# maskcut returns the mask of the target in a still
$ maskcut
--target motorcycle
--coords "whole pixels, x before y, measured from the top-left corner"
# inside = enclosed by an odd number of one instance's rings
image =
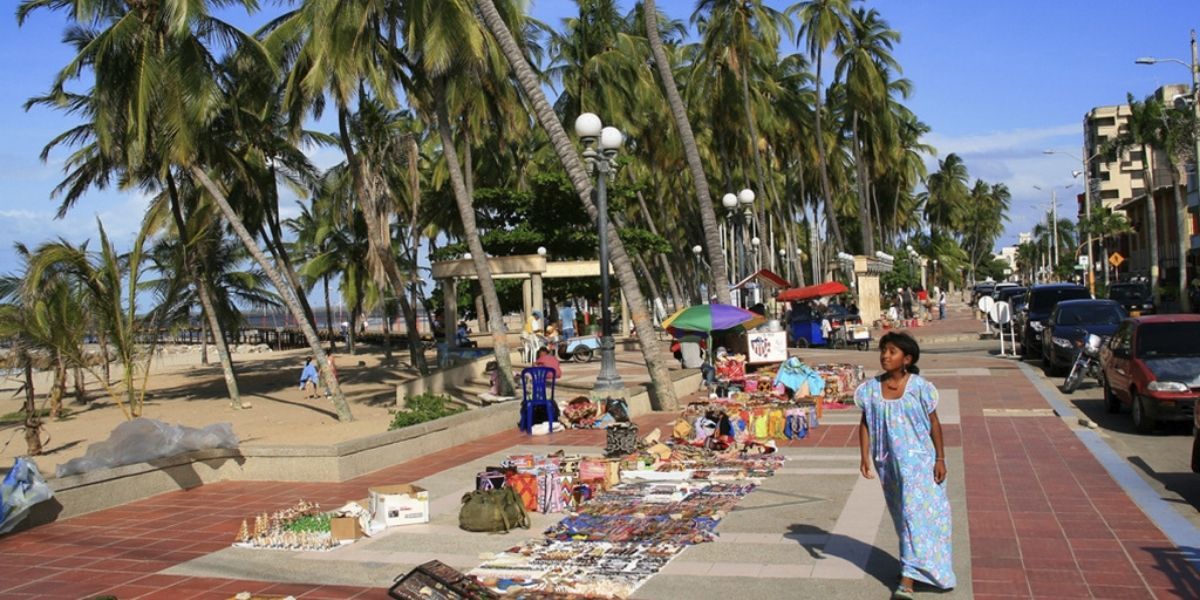
[[[1082,346],[1063,384],[1064,391],[1069,394],[1074,392],[1081,384],[1085,376],[1099,380],[1100,370],[1100,362],[1099,357],[1104,338],[1095,334],[1086,334]]]

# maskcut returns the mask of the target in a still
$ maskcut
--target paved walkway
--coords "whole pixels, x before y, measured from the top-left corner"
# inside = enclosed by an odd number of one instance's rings
[[[603,432],[573,431],[532,439],[513,430],[471,442],[341,483],[227,482],[171,493],[0,538],[5,573],[0,580],[0,598],[87,598],[105,593],[121,598],[226,599],[241,591],[302,598],[385,598],[385,580],[437,551],[467,563],[482,550],[511,544],[504,536],[474,536],[476,545],[451,552],[436,545],[461,534],[454,526],[455,490],[471,484],[468,475],[494,457],[532,447],[602,447]],[[1107,472],[1016,363],[1000,359],[931,354],[920,361],[925,373],[940,388],[950,464],[950,493],[955,512],[955,546],[959,588],[943,598],[1200,598],[1200,577],[1192,564],[1199,549],[1176,547]],[[784,470],[753,493],[721,525],[722,541],[689,548],[637,593],[639,598],[722,597],[752,589],[757,597],[884,598],[897,570],[895,537],[876,482],[857,478],[855,426],[857,410],[828,411],[822,424],[808,439],[784,442],[781,450],[791,457]],[[243,517],[289,505],[301,497],[329,507],[364,496],[371,485],[420,480],[433,482],[437,517],[423,536],[401,532],[374,540],[380,553],[361,542],[346,549],[361,553],[354,563],[291,553],[229,549]],[[875,368],[876,353],[804,351],[812,362],[853,361]],[[643,432],[668,423],[673,415],[655,414],[638,419]],[[357,563],[365,569],[359,586],[334,585],[356,577],[349,568]],[[263,568],[262,564],[291,564],[294,569]],[[214,574],[211,565],[226,565]]]

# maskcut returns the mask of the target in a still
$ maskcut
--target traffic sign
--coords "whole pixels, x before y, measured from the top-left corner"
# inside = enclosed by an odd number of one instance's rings
[[[980,311],[986,314],[990,313],[991,310],[995,303],[995,300],[990,296],[983,296],[980,297],[977,305]]]
[[[1009,303],[1005,301],[993,302],[988,312],[992,320],[1002,325],[1009,323],[1011,319],[1011,308]]]
[[[1115,252],[1109,256],[1108,262],[1115,268],[1117,268],[1126,260],[1119,252]]]

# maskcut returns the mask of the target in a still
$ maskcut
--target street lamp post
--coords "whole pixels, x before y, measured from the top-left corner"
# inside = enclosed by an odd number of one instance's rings
[[[698,298],[700,303],[704,304],[708,304],[707,295],[704,289],[704,273],[702,256],[703,248],[699,245],[692,246],[692,252],[696,261],[697,284]]]
[[[723,241],[727,246],[725,250],[729,266],[727,284],[731,287],[739,280],[739,265],[736,258],[736,252],[737,244],[735,236],[735,211],[738,204],[738,197],[732,193],[725,193],[722,198],[722,205],[726,210],[726,223],[725,227],[728,232],[727,236],[723,235]],[[738,300],[734,296],[733,303],[738,305]],[[736,290],[731,291],[736,294]]]
[[[1049,150],[1044,150],[1043,154],[1050,155],[1059,154],[1078,160],[1082,163],[1083,169],[1080,173],[1084,179],[1083,183],[1085,194],[1085,220],[1087,224],[1087,250],[1086,254],[1089,267],[1087,272],[1089,292],[1094,296],[1095,292],[1095,279],[1092,267],[1094,263],[1092,229],[1092,209],[1090,163],[1102,153],[1097,152],[1085,160],[1068,152]]]
[[[910,260],[909,262],[910,280],[916,280],[915,264],[918,254],[910,243],[906,248]],[[911,282],[909,287],[912,287]]]
[[[1136,64],[1155,64],[1161,62],[1174,62],[1189,68],[1192,76],[1192,95],[1193,135],[1195,147],[1194,161],[1198,185],[1200,185],[1200,54],[1198,54],[1196,29],[1191,29],[1190,34],[1190,42],[1191,60],[1190,65],[1182,60],[1171,58],[1151,58],[1145,57],[1136,59]],[[1190,299],[1186,291],[1186,271],[1187,255],[1180,257],[1180,298],[1182,307],[1185,312],[1194,307],[1189,307]],[[1188,230],[1181,220],[1179,228],[1181,234]],[[1181,219],[1183,215],[1176,217]]]
[[[615,157],[624,140],[624,135],[614,127],[603,127],[601,120],[596,114],[584,113],[575,120],[575,131],[585,145],[583,155],[590,173],[597,176],[596,197],[598,216],[599,254],[601,285],[601,369],[592,391],[598,396],[608,397],[623,396],[624,386],[615,364],[615,343],[612,333],[612,325],[609,268],[607,197],[607,180],[615,170]]]

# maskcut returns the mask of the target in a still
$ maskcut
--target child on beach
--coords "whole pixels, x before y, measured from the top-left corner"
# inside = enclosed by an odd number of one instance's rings
[[[306,361],[300,377],[300,390],[305,391],[305,398],[315,398],[319,397],[318,390],[319,374],[316,366],[313,362],[312,356],[306,358]]]
[[[918,375],[919,344],[909,334],[891,331],[880,339],[880,363],[884,373],[865,382],[856,390],[855,401],[863,410],[859,433],[861,459],[860,471],[865,478],[873,478],[872,464],[881,481],[886,502],[900,541],[900,583],[891,596],[893,600],[912,600],[914,580],[943,589],[954,588],[956,583],[952,560],[951,509],[945,488],[946,470],[942,432],[937,413],[938,393],[933,384]]]

